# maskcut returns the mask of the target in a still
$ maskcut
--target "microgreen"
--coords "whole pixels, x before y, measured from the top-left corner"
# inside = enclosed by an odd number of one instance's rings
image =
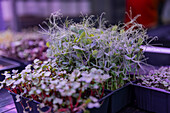
[[[155,68],[155,70],[151,70],[148,75],[142,75],[138,77],[137,78],[141,81],[137,84],[147,86],[147,87],[151,87],[160,88],[165,90],[170,91],[170,67],[162,67],[156,70]]]
[[[36,100],[40,103],[39,107],[47,106],[51,107],[53,111],[60,112],[76,112],[82,110],[87,107],[91,108],[100,106],[97,100],[104,96],[104,89],[109,89],[114,90],[121,87],[125,84],[132,79],[129,73],[135,73],[140,65],[141,61],[143,57],[143,52],[140,48],[141,44],[147,44],[146,41],[148,38],[145,31],[141,25],[136,23],[135,20],[130,21],[129,23],[107,27],[105,26],[105,22],[101,15],[98,19],[93,19],[94,16],[85,16],[80,23],[75,23],[70,20],[66,20],[65,22],[61,22],[61,15],[57,13],[53,13],[50,17],[48,23],[45,23],[48,28],[47,30],[43,28],[42,34],[43,33],[49,36],[48,41],[46,45],[48,48],[47,52],[49,59],[46,61],[42,61],[35,59],[33,64],[26,67],[22,72],[18,73],[14,70],[12,75],[6,72],[4,74],[6,77],[4,81],[0,82],[1,84],[0,88],[5,87],[9,90],[18,94],[17,99],[20,103],[20,97],[24,96],[25,97]],[[60,21],[62,24],[57,23]],[[135,75],[133,79],[135,79]]]
[[[31,100],[35,100],[41,103],[40,105],[48,106],[52,108],[53,108],[54,113],[56,111],[75,112],[82,110],[82,108],[86,107],[86,106],[90,108],[95,107],[99,107],[98,99],[102,97],[104,90],[104,81],[105,81],[110,78],[110,76],[99,69],[93,68],[90,70],[82,70],[74,69],[72,73],[68,73],[67,71],[61,70],[60,69],[57,65],[53,65],[56,64],[56,60],[51,60],[45,61],[43,62],[37,59],[36,59],[32,65],[31,64],[26,67],[22,72],[18,73],[16,72],[18,71],[13,70],[13,74],[9,74],[8,72],[4,72],[5,80],[1,82],[1,84],[0,88],[6,86],[6,88],[12,92],[17,93],[16,97],[17,101],[15,102],[21,102],[21,97],[27,97]],[[55,69],[56,71],[53,70]]]
[[[13,41],[8,44],[8,46],[6,46],[3,48],[1,48],[2,52],[4,52],[4,55],[8,56],[6,57],[11,57],[17,59],[27,61],[31,61],[31,62],[35,59],[37,58],[42,60],[46,60],[47,59],[46,52],[47,49],[46,42],[43,38],[37,36],[36,38],[32,38],[30,35],[30,39],[26,38],[25,38],[18,40]]]
[[[102,16],[96,20],[92,18],[95,16],[84,17],[82,22],[78,23],[75,23],[71,21],[67,22],[67,26],[64,24],[60,25],[56,22],[60,20],[60,16],[57,12],[51,15],[51,18],[49,18],[50,24],[46,25],[50,28],[43,33],[49,36],[49,40],[47,44],[48,44],[49,48],[47,51],[48,56],[55,57],[58,61],[58,65],[60,65],[60,68],[65,69],[69,72],[72,72],[74,68],[83,69],[90,69],[94,67],[102,70],[106,73],[111,75],[112,77],[106,86],[107,89],[115,90],[116,89],[123,86],[127,81],[130,81],[129,73],[134,73],[137,71],[137,67],[141,66],[140,64],[143,57],[143,52],[140,48],[141,44],[147,44],[146,40],[149,38],[142,26],[143,25],[137,24],[134,19],[130,22],[122,25],[117,25],[106,28],[102,18]],[[135,76],[132,78],[135,79]]]

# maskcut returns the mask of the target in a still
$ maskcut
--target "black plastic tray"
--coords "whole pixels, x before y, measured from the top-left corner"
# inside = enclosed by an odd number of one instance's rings
[[[111,101],[110,97],[112,93],[113,92],[109,90],[105,90],[105,92],[106,96],[102,97],[99,101],[101,104],[102,105],[98,108],[87,109],[91,112],[89,113],[110,113],[111,109],[110,108]]]
[[[132,90],[133,92],[132,88],[132,84],[128,83],[127,85],[123,86],[123,87],[118,89],[114,91],[110,94],[109,93],[111,101],[110,106],[110,112],[107,113],[116,113],[118,112],[125,107],[133,103],[133,97],[132,93],[133,95]]]
[[[133,104],[133,94],[132,90],[133,91],[132,87],[133,87],[131,83],[129,83],[124,86],[118,89],[113,91],[107,90],[105,91],[109,93],[101,99],[100,98],[99,102],[103,102],[103,103],[100,108],[96,108],[90,109],[90,113],[116,113],[120,111],[122,109],[131,104]]]
[[[170,92],[166,91],[161,89],[148,87],[142,86],[136,84],[132,85],[134,86],[135,100],[136,103],[135,103],[137,107],[142,109],[148,111],[156,113],[170,113]]]
[[[17,113],[23,113],[23,109],[24,111],[23,106],[25,109],[28,105],[29,103],[29,108],[30,106],[31,110],[30,112],[29,109],[26,109],[27,113],[29,111],[29,113],[39,113],[39,111],[37,111],[37,104],[39,104],[39,102],[32,100],[27,99],[29,98],[22,97],[21,100],[22,105],[21,106],[20,102],[16,102],[16,94],[9,91],[9,92],[12,96],[17,110]],[[49,110],[49,107],[45,107],[41,109],[43,112],[44,110],[44,112]]]
[[[91,112],[89,113],[110,113],[108,106],[109,108],[109,102],[110,98],[109,97],[111,96],[107,95],[105,96],[98,101],[101,103],[102,103],[100,107],[100,108],[87,109]],[[24,97],[23,96],[21,100],[22,104],[22,105],[20,103],[20,102],[16,102],[16,94],[9,91],[9,92],[12,96],[16,107],[18,113],[23,113],[23,107],[22,107],[23,104],[24,108],[26,108],[28,104],[27,103],[26,101],[30,100],[29,99]],[[39,111],[37,111],[37,104],[39,104],[39,102],[32,100],[28,102],[30,107],[32,108],[32,110],[28,112],[33,113],[39,113]],[[49,107],[45,107],[41,109],[43,112],[44,110],[44,112],[49,110]],[[112,91],[106,91],[106,93],[110,93]],[[78,113],[83,113],[83,111],[79,111]]]
[[[106,96],[105,96],[98,101],[101,103],[102,103],[100,107],[101,108],[97,108],[87,109],[91,112],[89,113],[116,113],[121,110],[121,109],[125,107],[133,102],[132,95],[132,84],[128,84],[123,87],[116,90],[115,91],[105,90]],[[18,112],[19,113],[23,113],[23,109],[20,103],[16,102],[15,103],[16,99],[16,97],[15,99],[16,94],[9,92],[12,94],[16,108]],[[32,106],[33,113],[40,113],[36,110],[37,108],[37,106],[35,106],[39,103],[35,101],[30,101],[29,104],[31,108]],[[29,100],[26,98],[22,98],[22,102],[25,107],[26,107],[26,100]],[[81,111],[78,113],[83,113],[83,111]],[[46,110],[48,109],[47,107]]]

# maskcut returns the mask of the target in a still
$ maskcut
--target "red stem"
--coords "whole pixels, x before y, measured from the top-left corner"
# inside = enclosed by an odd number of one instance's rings
[[[18,87],[20,91],[21,94],[23,92],[20,86],[18,86]]]
[[[70,102],[71,110],[72,112],[73,108],[72,97],[70,96],[68,97]]]
[[[62,108],[58,109],[58,112],[64,112],[68,110],[67,108]]]
[[[13,92],[17,94],[17,91],[15,87],[13,90]]]
[[[11,89],[6,87],[5,89],[6,89],[14,93]]]
[[[35,100],[37,101],[35,96],[32,94],[31,97]]]
[[[75,106],[76,108],[78,106],[79,102],[78,102],[80,99],[82,92],[82,88],[79,93],[79,98],[78,96],[77,102]]]
[[[102,88],[102,93],[100,97],[101,99],[103,97],[104,93],[104,85]]]
[[[89,95],[93,96],[93,90],[91,90],[91,94]]]

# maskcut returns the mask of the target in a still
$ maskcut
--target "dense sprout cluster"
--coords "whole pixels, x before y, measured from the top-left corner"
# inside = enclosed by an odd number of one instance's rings
[[[46,52],[47,49],[46,42],[43,38],[38,38],[38,37],[35,39],[25,39],[18,41],[11,42],[10,46],[3,50],[7,56],[12,56],[14,58],[27,61],[32,61],[37,58],[41,60],[45,60],[47,59]]]
[[[152,87],[159,88],[169,91],[170,91],[170,67],[162,67],[157,70],[151,70],[148,75],[142,76],[138,77],[139,80],[142,80],[137,84],[146,86],[148,87]]]
[[[2,32],[0,38],[0,49],[3,55],[7,57],[11,58],[12,55],[12,58],[19,60],[29,61],[33,62],[33,60],[37,58],[41,60],[46,60],[47,58],[46,51],[47,49],[46,42],[45,38],[41,36],[34,32],[29,31],[25,32],[24,31],[20,33],[14,33],[10,31],[5,31],[7,32]]]
[[[111,83],[107,84],[107,89],[111,89],[113,90],[118,88],[124,85],[124,80],[128,80],[131,78],[127,77],[127,73],[132,73],[136,72],[138,66],[140,66],[141,60],[143,58],[143,54],[142,49],[140,49],[141,44],[146,44],[145,42],[148,38],[146,32],[140,24],[135,23],[135,19],[126,24],[121,25],[117,25],[106,28],[103,21],[102,16],[97,20],[93,19],[93,16],[88,17],[84,17],[82,23],[75,23],[71,21],[65,22],[62,26],[57,23],[58,20],[60,20],[58,13],[52,15],[49,22],[50,26],[48,23],[49,30],[44,32],[51,38],[47,44],[49,48],[47,51],[48,56],[57,57],[58,63],[63,66],[60,68],[66,69],[71,72],[75,68],[83,69],[81,68],[90,69],[94,67],[102,70],[111,75],[112,75],[112,79]]]
[[[17,102],[21,102],[21,97],[27,97],[31,99],[36,100],[41,103],[40,108],[45,106],[49,106],[54,109],[52,111],[75,112],[82,110],[82,108],[87,107],[91,108],[95,107],[99,107],[98,99],[102,97],[104,93],[104,81],[111,77],[107,74],[105,74],[102,70],[94,68],[88,71],[89,70],[80,70],[74,69],[72,73],[68,73],[68,72],[64,70],[60,70],[57,64],[56,65],[56,60],[51,60],[45,61],[43,62],[37,59],[35,59],[33,65],[29,64],[21,73],[17,73],[17,71],[13,70],[13,74],[10,74],[7,72],[4,73],[5,77],[5,80],[1,82],[1,84],[0,88],[4,87],[2,86],[7,86],[7,88],[13,92],[18,93],[17,97],[16,95]]]
[[[143,57],[143,51],[139,48],[143,44],[148,44],[144,42],[148,39],[146,32],[140,24],[137,24],[134,19],[128,23],[124,24],[107,27],[105,27],[105,22],[102,17],[93,20],[93,16],[88,17],[84,17],[80,23],[75,23],[70,20],[66,20],[63,24],[58,24],[58,21],[61,21],[59,13],[53,13],[49,19],[48,26],[48,30],[43,29],[43,33],[49,36],[48,42],[46,44],[48,48],[47,52],[49,59],[46,61],[34,60],[34,65],[28,65],[20,74],[13,70],[13,74],[5,73],[5,80],[1,82],[0,88],[6,86],[12,92],[19,93],[16,97],[18,102],[20,102],[20,97],[24,96],[38,101],[41,103],[38,107],[49,106],[55,111],[58,112],[69,112],[73,113],[81,110],[87,107],[91,108],[95,107],[99,107],[98,99],[100,99],[104,94],[104,88],[114,90],[122,86],[126,83],[132,79],[130,75],[128,76],[129,73],[135,73],[137,69],[141,64],[141,60]]]

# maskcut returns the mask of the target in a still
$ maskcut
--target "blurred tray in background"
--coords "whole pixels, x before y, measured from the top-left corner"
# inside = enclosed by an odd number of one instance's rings
[[[6,71],[10,71],[10,72],[14,69],[19,69],[20,67],[20,63],[17,62],[3,57],[1,55],[0,57],[0,81],[2,81],[5,77],[6,76],[2,76],[2,72],[3,73]]]
[[[140,48],[142,48],[144,52],[145,58],[147,58],[146,63],[147,63],[154,66],[170,66],[170,48],[160,47],[152,47],[154,46],[150,47],[143,46]]]
[[[156,46],[162,47],[166,47],[170,48],[170,25],[161,25],[163,26],[159,26],[155,28],[151,29],[148,30],[148,35],[152,37],[156,37],[154,36],[158,37],[157,40],[152,41],[150,44]]]

